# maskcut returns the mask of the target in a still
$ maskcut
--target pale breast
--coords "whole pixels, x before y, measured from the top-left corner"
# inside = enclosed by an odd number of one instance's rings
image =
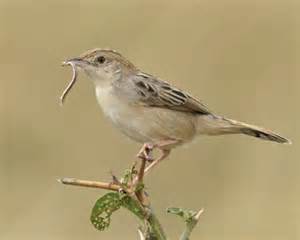
[[[167,139],[177,139],[183,141],[183,142],[191,140],[194,136],[196,131],[196,117],[191,114],[167,109],[147,107],[129,103],[125,98],[120,97],[114,93],[114,89],[110,86],[108,87],[96,88],[96,94],[98,102],[102,108],[105,115],[110,119],[112,123],[126,135],[136,141],[144,143],[145,142],[156,142]]]

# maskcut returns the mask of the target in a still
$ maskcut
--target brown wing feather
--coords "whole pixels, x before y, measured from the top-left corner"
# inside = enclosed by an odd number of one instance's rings
[[[158,79],[150,75],[143,73],[139,73],[133,80],[138,92],[140,96],[140,100],[146,105],[154,107],[159,107],[171,109],[179,111],[189,112],[197,114],[212,114],[205,105],[200,102],[188,94],[183,91],[176,88],[172,86],[168,83],[164,81]]]

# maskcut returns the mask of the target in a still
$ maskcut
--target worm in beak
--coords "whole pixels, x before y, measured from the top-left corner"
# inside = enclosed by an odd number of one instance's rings
[[[68,85],[67,86],[64,90],[60,98],[60,103],[61,107],[63,105],[66,98],[66,97],[75,83],[77,79],[77,71],[75,63],[71,61],[66,61],[62,63],[62,66],[65,66],[70,65],[72,68],[72,78]]]

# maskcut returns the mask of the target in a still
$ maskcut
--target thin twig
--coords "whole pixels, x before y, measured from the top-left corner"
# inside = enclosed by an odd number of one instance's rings
[[[147,160],[144,158],[141,159],[141,164],[140,169],[138,173],[138,180],[137,178],[138,183],[143,183],[144,174]]]
[[[63,184],[77,186],[95,188],[109,190],[115,191],[119,191],[123,188],[122,187],[118,185],[113,183],[101,182],[95,181],[83,180],[72,178],[62,178],[57,181]]]
[[[138,173],[137,180],[137,184],[138,188],[141,188],[137,190],[136,195],[138,199],[141,203],[143,206],[144,204],[144,196],[143,183],[144,173],[146,165],[147,160],[145,158],[141,158],[141,165]]]

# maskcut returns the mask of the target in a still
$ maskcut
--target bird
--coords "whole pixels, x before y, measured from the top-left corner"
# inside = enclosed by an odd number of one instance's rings
[[[172,149],[178,146],[188,143],[198,136],[205,135],[212,136],[234,134],[242,134],[254,137],[259,139],[271,141],[284,144],[291,144],[290,140],[264,128],[234,120],[221,116],[209,110],[207,106],[187,92],[176,87],[171,84],[141,70],[116,50],[96,48],[87,51],[77,57],[68,59],[62,65],[71,65],[73,69],[73,79],[61,97],[62,103],[77,78],[77,71],[83,72],[91,81],[94,85],[97,100],[102,109],[105,116],[112,122],[114,126],[131,139],[142,144],[143,144],[137,156],[150,162],[145,171],[146,173],[169,155]],[[160,155],[154,160],[151,153],[155,149],[159,149]]]

